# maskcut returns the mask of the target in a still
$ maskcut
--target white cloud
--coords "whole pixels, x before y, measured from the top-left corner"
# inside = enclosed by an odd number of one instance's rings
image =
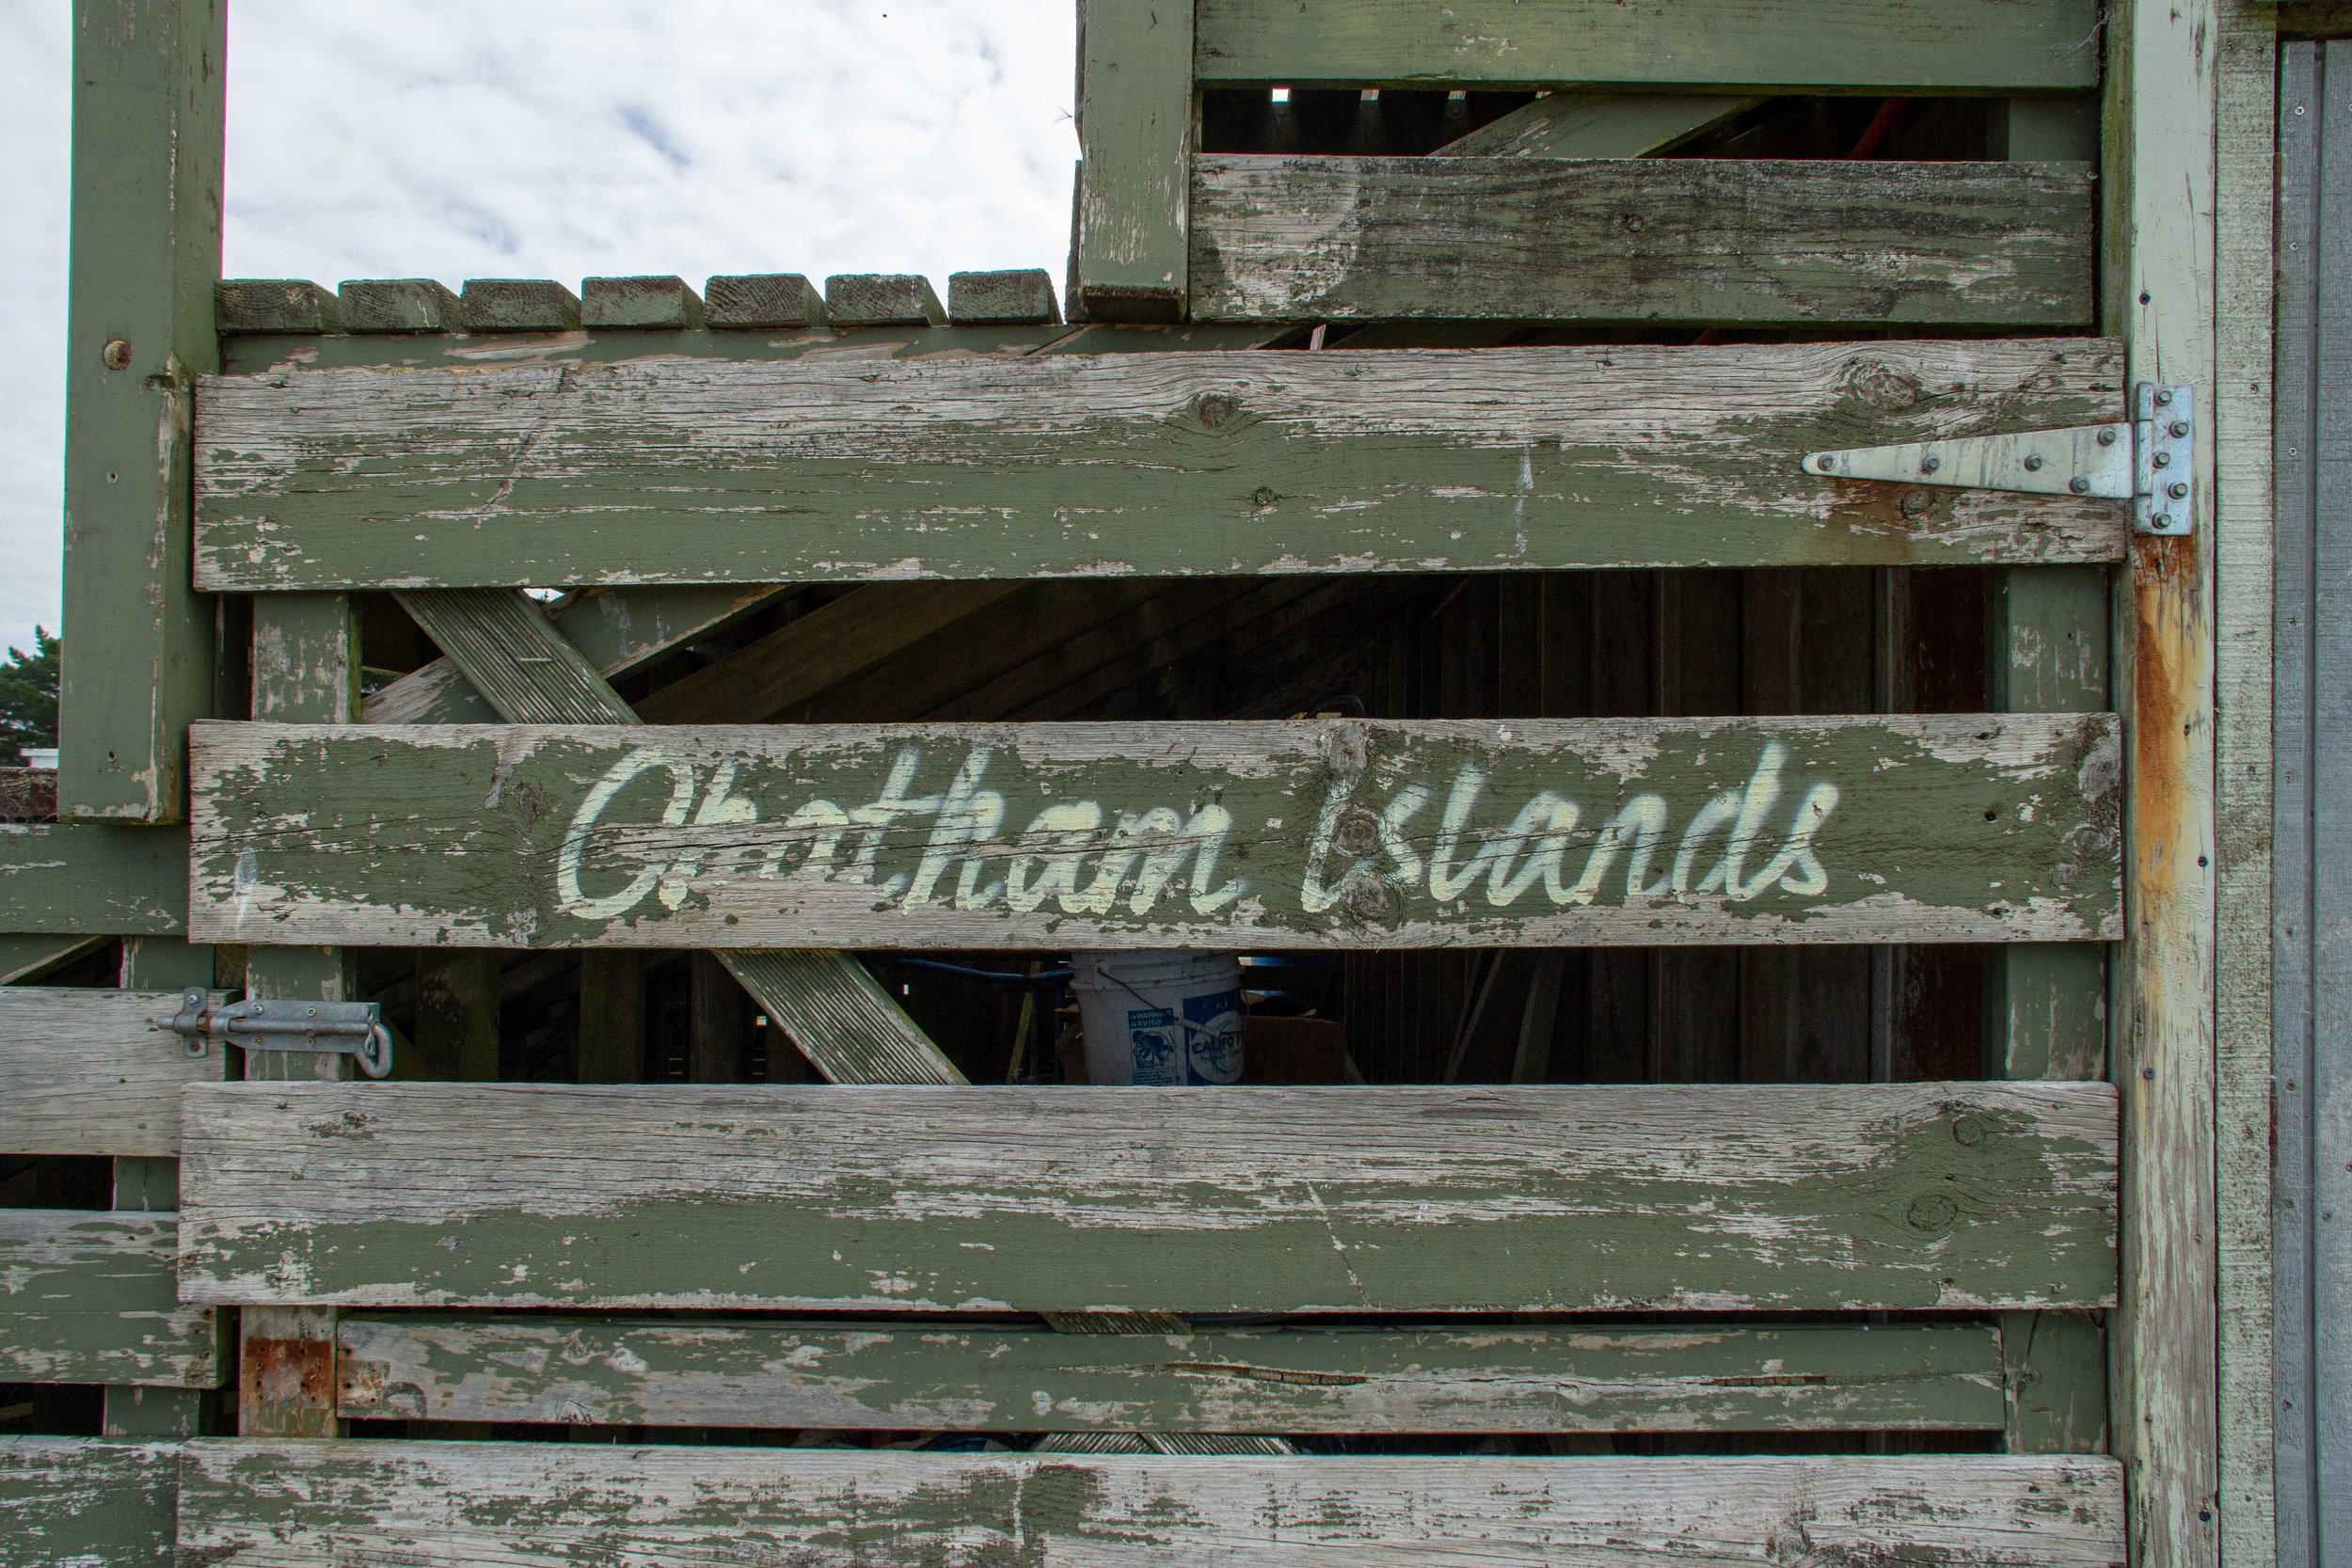
[[[234,1],[230,8],[225,274],[307,277],[327,284],[357,277],[551,277],[572,284],[596,274],[771,272],[922,272],[942,288],[952,270],[1041,265],[1058,280],[1066,248],[1073,161],[1073,0],[498,0]],[[28,638],[35,619],[56,626],[63,365],[68,6],[54,0],[0,18],[0,144],[12,150],[0,238],[0,282],[34,351],[0,366],[0,640]]]

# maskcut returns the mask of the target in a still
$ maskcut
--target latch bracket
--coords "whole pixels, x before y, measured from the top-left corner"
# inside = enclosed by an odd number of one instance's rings
[[[384,1078],[391,1069],[393,1046],[391,1033],[382,1021],[379,1003],[246,1000],[215,1006],[210,992],[195,986],[183,991],[180,1009],[169,1017],[151,1020],[151,1027],[180,1034],[185,1053],[194,1058],[203,1056],[214,1039],[243,1049],[352,1054],[369,1078]]]
[[[2132,500],[2135,532],[2179,537],[2191,533],[2194,488],[2194,389],[2142,383],[2135,390],[2132,420],[1806,453],[1802,464],[1810,472],[1841,478],[2043,495],[2070,495]]]

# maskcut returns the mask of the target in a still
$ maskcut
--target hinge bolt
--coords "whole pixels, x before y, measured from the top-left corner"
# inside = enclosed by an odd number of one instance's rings
[[[2153,467],[2160,467],[2169,466],[2171,460],[2170,453],[2164,451],[2158,451],[2153,454],[2152,462]]]
[[[2190,427],[2186,421],[2176,420],[2169,425],[2169,433],[2175,438],[2185,438],[2190,434]]]
[[[2189,492],[2189,485],[2185,482],[2176,481],[2168,485],[2168,492],[2172,499],[2186,499]]]
[[[129,368],[132,357],[132,349],[127,341],[119,338],[107,340],[102,350],[102,361],[108,369],[119,371]]]
[[[2169,406],[2172,400],[2172,391],[2168,388],[2158,388],[2153,394],[2153,402],[2158,406]]]
[[[2075,476],[2070,480],[2070,489],[2074,494],[2080,495],[2087,494],[2090,488],[2090,481],[2085,476]]]
[[[1836,460],[1834,455],[1825,453],[1820,456],[1817,461],[1817,465],[1820,470],[1826,472],[1834,471],[1836,466]]]
[[[2109,425],[2098,430],[2097,440],[2101,446],[2112,446],[2120,436],[2116,427]]]
[[[1941,467],[1941,461],[1939,457],[1931,453],[1922,458],[1921,467],[1921,472],[1932,473]]]
[[[2040,454],[2028,453],[2023,460],[2023,467],[2028,471],[2039,471],[2043,466],[2043,459]]]

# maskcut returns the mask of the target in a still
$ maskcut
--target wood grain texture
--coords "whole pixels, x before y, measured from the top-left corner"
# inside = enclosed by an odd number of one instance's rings
[[[58,795],[64,818],[169,823],[183,819],[184,724],[212,713],[213,605],[189,591],[189,524],[192,398],[196,377],[219,368],[213,299],[220,263],[226,24],[223,0],[74,0],[72,17],[71,261],[66,345],[66,423],[63,611],[76,633],[61,655]]]
[[[180,1451],[177,1444],[112,1442],[62,1436],[0,1436],[0,1540],[7,1543],[10,1560],[24,1568],[172,1568],[174,1552]]]
[[[2093,319],[2091,172],[2087,165],[1822,163],[1789,160],[1279,157],[1257,154],[1196,157],[1191,174],[1190,312],[1199,321],[1364,322],[1444,318],[1701,325],[1867,324],[1884,325],[2081,327]]]
[[[1932,1561],[1957,1568],[2109,1568],[2121,1560],[2121,1504],[2115,1466],[2105,1459],[1913,1458],[1545,1459],[1478,1457],[1318,1458],[983,1455],[466,1443],[253,1444],[199,1441],[187,1446],[179,1537],[183,1559],[229,1568],[310,1568],[323,1560],[398,1561],[426,1568],[564,1568],[582,1560],[882,1568],[911,1561],[1036,1564],[1049,1568],[1186,1560],[1235,1568],[1304,1568],[1339,1559],[1376,1568],[1465,1558],[1497,1568],[1630,1568],[1673,1554],[1709,1563],[1763,1562],[1796,1552],[1859,1568]]]
[[[178,1035],[153,1027],[153,1019],[167,1019],[179,1008],[178,991],[15,987],[0,988],[0,1149],[11,1153],[167,1156],[178,1153],[180,1088],[191,1082],[219,1081],[224,1075],[227,1052],[211,1044],[202,1056],[188,1056]]]
[[[2118,708],[2126,716],[2128,882],[2125,937],[2112,962],[2111,1072],[2122,1090],[2125,1146],[2122,1303],[2109,1323],[2114,1389],[2113,1450],[2125,1466],[2134,1568],[2206,1568],[2219,1560],[2215,1153],[2215,534],[2213,419],[2199,419],[2192,490],[2193,537],[2136,536],[2118,602]],[[2215,386],[2216,73],[2218,29],[2215,0],[2129,0],[2108,8],[2103,192],[2106,325],[2126,338],[2133,379],[2206,388]]]
[[[1073,192],[1070,307],[1073,321],[1167,322],[1183,318],[1185,300],[1187,166],[1196,139],[1193,0],[1079,0],[1076,120],[1082,156]]]
[[[0,928],[22,935],[175,935],[184,932],[186,830],[182,827],[142,827],[96,822],[0,825]]]
[[[0,1210],[0,1379],[13,1382],[135,1384],[182,1387],[217,1386],[227,1373],[216,1339],[215,1312],[176,1299],[174,1269],[178,1215],[127,1211]]]
[[[635,722],[635,714],[615,693],[587,656],[548,624],[548,616],[532,599],[515,589],[407,591],[395,596],[501,719],[511,722],[615,724]]]
[[[2117,910],[2116,722],[2102,714],[1840,719],[708,727],[680,728],[205,725],[196,731],[193,928],[199,940],[498,946],[907,947],[1394,946],[2110,940]]]
[[[2227,1564],[2282,1562],[2276,1528],[2273,1229],[2272,867],[2274,611],[2274,288],[2288,259],[2277,250],[2280,55],[2275,11],[2262,0],[2220,0],[2217,64],[2216,314],[2217,865],[2217,1137],[2220,1556]],[[2352,155],[2352,112],[2334,117],[2341,155]],[[2340,282],[2352,286],[2352,260],[2339,240]],[[2352,74],[2352,48],[2338,56]]]
[[[182,1293],[194,1302],[1026,1311],[1806,1310],[2101,1305],[2113,1294],[2113,1092],[2101,1085],[1219,1089],[440,1085],[193,1086],[183,1098]]]
[[[1810,0],[1801,8],[1752,0],[1569,0],[1536,7],[1507,0],[1460,0],[1439,8],[1363,0],[1198,0],[1195,24],[1196,72],[1200,82],[1332,83],[1545,87],[1569,83],[1883,89],[2049,89],[2093,87],[2099,81],[2095,11],[2085,0]]]
[[[1372,354],[1138,353],[899,360],[640,361],[458,371],[294,370],[206,381],[199,407],[199,580],[213,590],[1124,576],[1690,564],[1933,564],[2115,561],[2123,553],[2123,507],[2085,499],[2017,497],[1822,478],[1796,461],[1811,450],[2120,418],[2122,380],[2111,345],[2093,340],[1417,351]]]
[[[925,1325],[490,1318],[348,1313],[341,1321],[339,1411],[347,1418],[644,1425],[803,1427],[847,1430],[1417,1433],[1998,1429],[2002,1417],[1998,1338],[1983,1324],[1483,1327],[1472,1330],[1185,1330],[1091,1334]]]

